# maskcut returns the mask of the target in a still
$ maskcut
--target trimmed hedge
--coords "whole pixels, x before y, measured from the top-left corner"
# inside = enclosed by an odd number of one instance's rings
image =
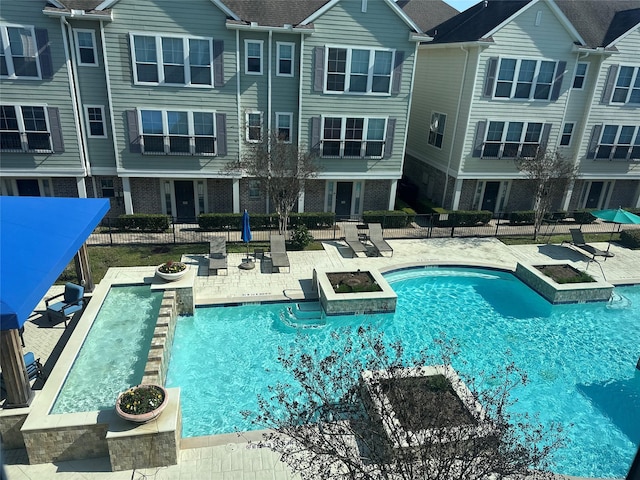
[[[209,231],[222,230],[241,230],[242,214],[234,213],[207,213],[199,215],[198,220],[199,227],[203,230]],[[292,213],[289,218],[289,225],[292,228],[302,225],[310,229],[330,228],[334,225],[335,217],[335,213],[313,212],[307,213]],[[269,229],[278,229],[278,215],[274,213],[271,214],[250,214],[250,222],[252,230]]]
[[[235,227],[240,228],[242,215],[238,214],[224,213],[220,214],[216,213],[207,213],[198,215],[198,222],[199,226],[202,230],[211,231],[227,229],[233,225]]]
[[[292,228],[299,226],[304,226],[310,229],[316,229],[331,228],[335,223],[335,213],[331,212],[305,212],[301,213],[291,213],[289,223]]]
[[[412,224],[415,220],[416,215],[416,211],[413,209],[409,207],[404,207],[400,209],[407,214],[407,223],[408,225]]]
[[[487,224],[493,218],[493,213],[487,210],[477,211],[465,211],[461,210],[451,211],[439,207],[434,209],[435,213],[439,215],[447,214],[449,218],[441,220],[438,215],[434,219],[434,226],[439,227],[475,226]]]
[[[640,230],[623,230],[620,234],[620,243],[626,247],[634,249],[640,249]]]
[[[391,211],[386,210],[384,211],[367,211],[363,212],[363,223],[380,223],[383,228],[405,228],[408,224],[408,216],[406,212],[397,210]]]
[[[524,211],[514,211],[509,214],[509,222],[512,224],[535,224],[535,210],[526,210]]]
[[[595,222],[596,218],[591,213],[595,209],[583,209],[581,210],[576,210],[572,215],[576,223],[587,224]]]
[[[124,214],[117,217],[116,222],[116,228],[123,230],[136,230],[146,232],[161,232],[167,230],[170,224],[170,218],[168,215],[158,214]]]

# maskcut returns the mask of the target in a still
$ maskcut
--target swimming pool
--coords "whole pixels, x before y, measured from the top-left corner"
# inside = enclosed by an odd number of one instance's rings
[[[112,287],[107,294],[102,305],[58,395],[50,413],[56,414],[94,411],[113,408],[118,394],[128,388],[141,382],[155,326],[163,295],[163,291],[151,291],[150,285]]]
[[[510,359],[529,374],[530,384],[514,393],[519,400],[514,408],[520,411],[539,412],[541,422],[558,421],[575,425],[566,429],[570,441],[567,447],[557,454],[556,471],[576,476],[621,477],[626,474],[640,439],[640,371],[635,369],[638,354],[640,287],[617,288],[615,302],[552,306],[509,273],[478,269],[422,268],[393,272],[385,276],[399,296],[396,314],[328,318],[326,327],[306,330],[318,350],[328,352],[337,346],[329,333],[339,327],[366,323],[384,331],[388,341],[401,339],[408,353],[421,348],[443,332],[460,343],[461,355],[472,375],[482,370],[493,371],[506,362],[505,350],[512,351]],[[276,383],[282,374],[277,359],[277,346],[295,342],[296,331],[282,322],[281,315],[288,304],[270,304],[196,309],[195,315],[179,318],[166,386],[180,386],[184,436],[207,435],[254,428],[246,424],[239,411],[257,409],[256,394],[266,392],[267,385]]]

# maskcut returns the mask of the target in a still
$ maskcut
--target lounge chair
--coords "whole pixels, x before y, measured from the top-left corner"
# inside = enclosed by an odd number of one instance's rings
[[[272,264],[272,268],[286,268],[290,270],[290,264],[288,256],[286,252],[285,239],[283,235],[279,234],[272,234],[270,237],[270,256]]]
[[[33,352],[26,352],[23,357],[26,369],[29,380],[32,380],[36,378],[42,378],[43,374],[43,367],[41,363],[40,364],[40,359],[36,359]],[[4,380],[0,372],[0,389],[5,392],[6,392]]]
[[[46,313],[50,322],[63,320],[66,329],[69,317],[79,311],[83,310],[85,305],[84,298],[84,287],[82,286],[66,282],[64,292],[60,294],[45,300],[46,309]],[[51,304],[50,303],[53,299],[63,297],[62,301]]]
[[[574,247],[588,253],[592,258],[592,260],[599,256],[606,258],[613,257],[614,255],[612,252],[601,250],[593,246],[586,243],[582,233],[580,229],[569,229],[572,237],[572,241],[563,241],[562,244],[567,243],[571,244]]]
[[[355,224],[349,223],[345,223],[344,226],[345,240],[348,245],[351,249],[353,253],[353,257],[358,256],[358,253],[366,253],[367,249],[365,245],[361,242]]]
[[[220,271],[224,269],[225,275],[228,273],[228,269],[226,247],[226,240],[221,237],[215,237],[210,240],[209,267],[209,274],[214,271],[216,275],[220,275]]]
[[[390,257],[393,256],[393,250],[391,246],[383,239],[381,224],[377,223],[369,223],[369,240],[373,245],[376,250],[381,257],[385,253],[391,253]]]

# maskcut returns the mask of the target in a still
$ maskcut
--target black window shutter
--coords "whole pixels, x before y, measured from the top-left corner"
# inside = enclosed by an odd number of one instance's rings
[[[472,157],[480,158],[482,155],[483,146],[485,137],[485,133],[487,125],[487,121],[481,121],[477,124],[475,136],[473,144],[473,150]]]
[[[216,113],[217,145],[217,155],[227,155],[227,143],[226,120],[226,114],[220,113]]]
[[[554,101],[559,98],[561,88],[563,80],[564,73],[566,68],[566,61],[560,61],[557,68],[556,75],[554,81],[550,100]]]
[[[402,72],[405,55],[405,51],[395,51],[395,61],[393,73],[392,82],[391,93],[396,94],[400,92],[402,79]]]
[[[136,110],[126,110],[127,125],[129,142],[129,149],[131,153],[140,153],[142,152],[140,140],[140,132],[138,122],[138,116]]]
[[[483,92],[483,98],[491,98],[493,95],[493,93],[496,77],[497,68],[499,59],[496,57],[491,57],[488,61],[484,87]]]
[[[611,65],[609,69],[608,74],[604,88],[602,97],[601,102],[603,104],[609,104],[611,100],[613,94],[614,86],[616,79],[619,67],[619,65]]]
[[[49,79],[53,78],[53,66],[47,29],[35,28],[35,34],[38,51],[38,55],[41,73],[43,79]]]
[[[51,138],[52,148],[55,153],[61,153],[65,152],[62,132],[60,121],[59,109],[56,107],[48,107],[47,109],[50,131]]]
[[[595,159],[596,154],[599,141],[602,129],[602,124],[597,124],[593,126],[591,137],[589,143],[587,154],[587,159]]]
[[[220,87],[225,85],[224,77],[224,40],[214,40],[213,45],[213,65],[214,87]]]
[[[325,49],[322,45],[314,49],[315,54],[314,75],[314,91],[318,92],[322,92],[324,89],[324,71]]]
[[[393,151],[393,144],[395,131],[396,119],[394,118],[389,118],[387,121],[386,135],[385,139],[384,154],[383,158],[388,158],[392,155]]]
[[[311,144],[310,148],[311,152],[317,155],[320,155],[320,143],[321,121],[321,117],[312,117],[311,122]]]
[[[543,128],[541,134],[540,142],[540,146],[542,149],[546,149],[548,145],[548,143],[550,132],[553,124],[547,123],[542,126],[544,127]]]

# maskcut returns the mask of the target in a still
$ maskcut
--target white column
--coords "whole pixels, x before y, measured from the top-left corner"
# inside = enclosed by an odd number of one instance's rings
[[[240,178],[234,178],[233,181],[233,194],[232,192],[233,198],[233,202],[232,200],[233,208],[233,213],[240,213]]]
[[[395,179],[391,181],[389,199],[388,211],[389,210],[394,210],[395,206],[395,202],[397,190],[397,185],[398,181],[399,180]]]
[[[129,177],[122,177],[122,181],[123,195],[125,207],[125,214],[134,214],[131,194],[130,180]]]
[[[85,177],[76,177],[76,181],[79,198],[87,198],[87,192],[86,188]]]
[[[305,191],[304,187],[303,187],[298,198],[298,205],[297,209],[299,213],[305,212],[304,211],[305,195]]]
[[[454,194],[453,196],[451,210],[457,210],[459,207],[459,205],[463,183],[463,179],[456,179],[454,186]]]

